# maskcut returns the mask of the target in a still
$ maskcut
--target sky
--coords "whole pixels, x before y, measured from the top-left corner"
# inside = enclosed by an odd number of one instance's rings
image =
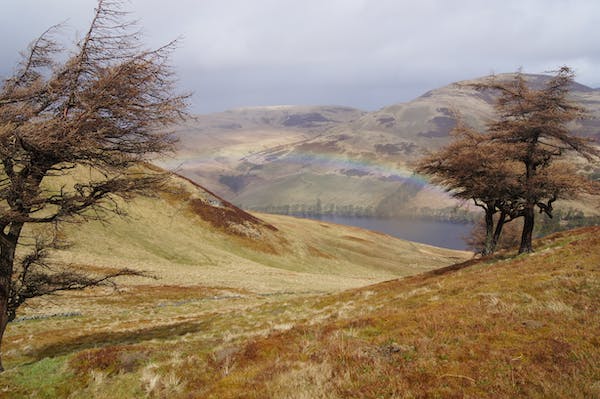
[[[595,88],[600,86],[600,0],[238,0],[125,0],[124,4],[145,34],[143,41],[149,47],[157,47],[176,38],[182,38],[172,57],[181,91],[193,93],[190,112],[209,113],[245,106],[278,105],[345,105],[367,110],[375,110],[391,104],[408,101],[432,89],[460,80],[521,69],[527,73],[545,73],[566,64],[574,68],[579,82]],[[0,77],[9,76],[19,58],[19,52],[49,26],[66,21],[61,37],[66,44],[81,36],[92,18],[96,0],[0,0]]]

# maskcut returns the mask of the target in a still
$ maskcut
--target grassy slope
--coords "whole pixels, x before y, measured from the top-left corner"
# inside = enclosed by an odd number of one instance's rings
[[[126,219],[115,218],[108,224],[92,222],[67,227],[65,233],[74,245],[66,251],[56,252],[55,257],[63,262],[96,267],[127,267],[145,270],[161,277],[160,284],[225,286],[261,292],[294,291],[327,291],[359,286],[400,276],[412,274],[449,264],[469,256],[467,252],[447,250],[399,240],[392,237],[355,228],[286,217],[259,215],[266,223],[249,219],[249,215],[242,213],[239,220],[229,220],[237,211],[225,202],[216,208],[209,204],[221,201],[190,182],[173,176],[165,192],[154,198],[140,198],[122,206],[130,216]],[[137,279],[131,283],[144,284],[158,284],[154,280],[141,281]]]
[[[332,311],[329,319],[316,325],[299,325],[288,331],[246,344],[240,352],[238,370],[211,387],[212,397],[291,397],[293,392],[304,391],[307,397],[540,397],[585,398],[600,397],[600,287],[600,227],[554,235],[540,243],[536,254],[514,258],[497,258],[470,262],[435,272],[352,291],[316,302],[313,306]]]
[[[335,294],[312,296],[285,295],[265,296],[241,290],[195,286],[130,287],[118,296],[98,291],[92,303],[89,292],[57,299],[57,306],[66,300],[81,313],[45,319],[20,321],[9,327],[6,348],[10,370],[0,376],[0,385],[10,397],[44,397],[67,396],[75,398],[152,397],[272,398],[421,397],[534,397],[589,398],[600,397],[600,267],[600,226],[557,234],[537,243],[537,253],[513,258],[505,254],[492,259],[475,260],[425,274]]]

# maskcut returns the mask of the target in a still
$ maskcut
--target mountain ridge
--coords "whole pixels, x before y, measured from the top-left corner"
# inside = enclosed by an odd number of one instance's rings
[[[335,106],[288,106],[252,107],[202,116],[200,124],[188,123],[175,129],[175,133],[181,137],[181,148],[173,160],[163,161],[162,165],[206,186],[233,203],[246,209],[267,212],[301,214],[318,214],[319,210],[346,216],[377,216],[384,217],[421,216],[460,220],[468,219],[472,208],[459,209],[460,205],[441,190],[431,187],[422,178],[416,191],[411,166],[422,153],[444,146],[450,140],[449,133],[456,124],[455,117],[457,112],[469,124],[481,130],[493,115],[494,94],[476,90],[472,85],[490,78],[482,77],[458,82],[431,90],[409,102],[395,104],[370,112]],[[580,84],[574,84],[573,98],[588,107],[590,118],[573,123],[573,130],[585,137],[600,139],[600,92]],[[589,215],[598,215],[600,210],[583,201],[562,203],[563,209],[576,208]],[[544,75],[525,75],[525,79],[538,86],[551,77]],[[511,79],[515,74],[500,74],[497,79]],[[592,168],[587,174],[600,173]]]

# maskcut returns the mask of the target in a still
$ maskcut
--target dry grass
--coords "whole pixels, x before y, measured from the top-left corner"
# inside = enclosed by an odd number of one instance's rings
[[[467,252],[433,249],[358,229],[286,217],[257,214],[252,215],[237,209],[188,180],[173,176],[163,193],[153,198],[140,198],[119,205],[129,215],[127,219],[114,218],[107,223],[93,222],[76,225],[66,225],[63,234],[74,244],[68,250],[56,251],[53,256],[57,261],[104,270],[117,267],[126,267],[146,271],[160,278],[160,283],[170,285],[196,285],[225,286],[265,293],[307,291],[335,291],[374,283],[439,267],[470,256]],[[152,280],[122,280],[126,284],[157,284]],[[345,236],[357,237],[349,241]]]
[[[264,295],[224,288],[131,286],[119,295],[96,291],[56,298],[56,305],[77,309],[80,315],[21,321],[8,328],[5,351],[8,371],[0,376],[0,384],[8,397],[135,398],[139,397],[200,398],[286,398],[473,397],[594,398],[600,395],[600,261],[600,227],[557,234],[538,243],[539,251],[531,255],[514,257],[510,254],[472,261],[432,272],[336,294],[318,295]]]
[[[118,266],[135,267],[158,275],[162,280],[122,280],[120,290],[100,289],[71,293],[29,303],[8,328],[2,350],[7,371],[0,376],[0,397],[21,398],[140,398],[269,398],[486,397],[535,397],[600,398],[600,240],[600,227],[557,234],[537,243],[538,253],[516,257],[509,253],[431,270],[467,258],[469,254],[416,244],[354,228],[280,216],[257,215],[260,240],[214,228],[184,201],[208,198],[187,181],[176,180],[175,191],[184,191],[185,200],[146,198],[125,205],[131,218],[106,225],[92,223],[68,227],[65,231],[75,244],[69,250],[56,252],[53,258],[96,270]],[[346,291],[339,291],[414,273],[419,275]],[[259,247],[265,238],[274,251]]]

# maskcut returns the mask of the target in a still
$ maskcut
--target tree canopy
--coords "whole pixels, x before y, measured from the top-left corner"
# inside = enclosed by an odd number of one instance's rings
[[[421,159],[416,168],[417,172],[432,176],[431,182],[447,188],[454,197],[463,200],[472,200],[474,204],[483,209],[485,214],[486,237],[482,253],[487,254],[494,252],[495,247],[500,235],[503,225],[511,213],[512,208],[511,195],[517,190],[518,178],[517,165],[499,148],[490,140],[488,135],[479,132],[459,122],[452,133],[454,140],[447,146],[436,152],[429,154]],[[500,217],[495,220],[493,216],[500,212]]]
[[[562,67],[545,84],[541,89],[535,89],[530,87],[521,73],[516,74],[512,81],[502,82],[493,80],[479,87],[495,90],[501,93],[496,104],[497,120],[489,124],[490,139],[499,146],[510,148],[511,158],[521,164],[520,183],[521,190],[512,196],[516,204],[515,215],[525,218],[519,253],[532,252],[532,238],[536,207],[552,218],[553,204],[558,198],[571,198],[578,193],[589,189],[589,183],[572,169],[555,163],[569,153],[573,153],[587,160],[592,160],[600,154],[592,140],[576,136],[569,130],[569,123],[585,116],[585,109],[573,101],[569,96],[569,91],[574,82],[574,73],[569,67]]]
[[[117,199],[150,192],[161,177],[159,173],[150,174],[136,166],[152,155],[172,151],[175,139],[158,129],[175,121],[185,111],[187,95],[176,94],[174,76],[168,62],[174,41],[156,50],[147,50],[142,47],[134,24],[126,21],[127,14],[118,0],[99,0],[88,30],[71,51],[64,50],[55,38],[57,26],[50,28],[31,44],[13,74],[0,85],[0,340],[9,319],[14,318],[16,308],[30,297],[102,283],[117,275],[136,273],[127,269],[103,276],[90,276],[64,267],[52,268],[44,259],[44,243],[52,240],[36,240],[32,254],[24,255],[18,263],[15,254],[25,224],[56,223],[74,219],[102,218],[108,212],[120,212]],[[78,177],[60,180],[64,176]]]
[[[523,217],[524,221],[519,252],[531,252],[535,210],[553,217],[553,203],[559,199],[573,198],[580,193],[593,190],[590,182],[578,173],[564,157],[570,153],[589,161],[598,157],[600,153],[591,140],[576,136],[569,130],[569,123],[585,116],[585,110],[573,102],[569,95],[574,76],[569,67],[563,67],[539,89],[531,88],[521,73],[515,74],[513,79],[501,80],[494,78],[475,86],[478,90],[496,91],[499,95],[495,106],[497,117],[488,124],[486,133],[481,133],[459,123],[454,131],[455,141],[439,151],[429,155],[420,160],[416,171],[432,176],[432,181],[445,187],[457,198],[472,200],[485,211],[486,237],[483,254],[493,253],[505,222]],[[496,212],[500,216],[494,221]]]

